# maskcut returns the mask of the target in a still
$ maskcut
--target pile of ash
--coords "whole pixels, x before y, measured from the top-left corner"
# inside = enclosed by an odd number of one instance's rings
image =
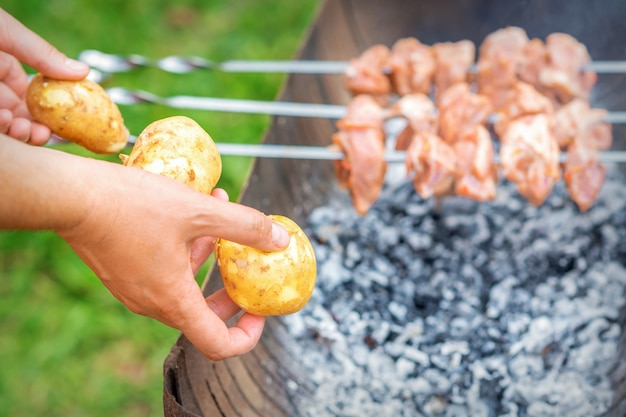
[[[626,184],[616,170],[611,168],[600,197],[592,209],[581,214],[560,183],[545,204],[535,208],[519,196],[513,184],[500,183],[496,200],[486,203],[451,197],[438,202],[421,199],[407,181],[389,181],[378,201],[364,217],[356,214],[348,200],[338,199],[311,212],[307,231],[314,245],[318,261],[318,284],[310,303],[300,312],[283,319],[296,342],[291,348],[307,370],[317,390],[302,404],[303,416],[473,416],[597,416],[611,404],[614,392],[608,376],[618,357],[626,283]]]

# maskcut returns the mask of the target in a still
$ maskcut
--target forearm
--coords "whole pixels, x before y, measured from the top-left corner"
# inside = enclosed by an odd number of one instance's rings
[[[47,148],[43,148],[27,145],[0,134],[0,229],[60,230],[71,227],[82,220],[87,214],[94,200],[94,187],[90,179],[90,168],[96,161]]]

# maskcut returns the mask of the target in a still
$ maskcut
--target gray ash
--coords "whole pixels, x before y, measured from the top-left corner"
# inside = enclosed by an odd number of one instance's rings
[[[310,213],[308,231],[318,258],[318,284],[310,303],[299,313],[283,318],[298,343],[293,348],[317,386],[315,397],[301,407],[308,416],[593,416],[608,408],[614,396],[608,375],[617,358],[622,326],[620,315],[625,301],[626,271],[626,189],[623,178],[612,168],[599,199],[591,211],[580,213],[560,183],[542,207],[532,207],[506,182],[499,184],[497,200],[485,204],[453,196],[438,202],[420,199],[409,182],[388,182],[380,199],[363,218],[354,212],[348,199],[339,199]]]

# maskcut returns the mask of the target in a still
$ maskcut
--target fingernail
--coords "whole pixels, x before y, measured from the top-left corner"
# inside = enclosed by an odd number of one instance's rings
[[[65,66],[69,69],[76,72],[82,72],[88,69],[88,65],[83,62],[69,58],[67,58],[65,62]]]
[[[282,248],[288,246],[290,239],[288,232],[281,226],[273,221],[272,228],[272,243],[276,246]]]

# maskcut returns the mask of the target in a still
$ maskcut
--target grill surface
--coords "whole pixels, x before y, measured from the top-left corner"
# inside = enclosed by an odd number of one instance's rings
[[[520,26],[526,30],[529,37],[544,37],[558,31],[569,33],[585,44],[594,59],[605,60],[626,59],[626,26],[622,23],[626,15],[626,2],[619,0],[596,2],[581,0],[532,0],[505,2],[493,0],[434,0],[420,1],[328,0],[322,8],[296,58],[317,60],[347,60],[375,43],[393,44],[399,37],[414,36],[427,44],[468,39],[479,45],[490,32],[508,25]],[[213,362],[204,358],[182,335],[173,348],[164,365],[164,410],[166,416],[292,416],[307,415],[299,407],[300,399],[315,388],[288,347],[294,342],[279,318],[269,318],[260,344],[249,354],[220,362]],[[257,159],[240,202],[266,212],[287,215],[304,225],[308,214],[314,207],[326,203],[342,191],[337,188],[332,163],[319,161]],[[340,75],[290,75],[278,100],[334,104],[346,104],[350,97],[343,87]],[[264,139],[266,143],[297,145],[328,145],[335,128],[333,120],[275,117]],[[626,75],[600,75],[591,100],[594,106],[616,111],[626,109]],[[623,416],[626,412],[626,370],[617,368],[614,375],[616,399],[608,416]],[[204,289],[207,296],[222,285],[219,272],[214,268],[210,273]],[[617,124],[614,128],[614,149],[625,149],[626,128]]]

